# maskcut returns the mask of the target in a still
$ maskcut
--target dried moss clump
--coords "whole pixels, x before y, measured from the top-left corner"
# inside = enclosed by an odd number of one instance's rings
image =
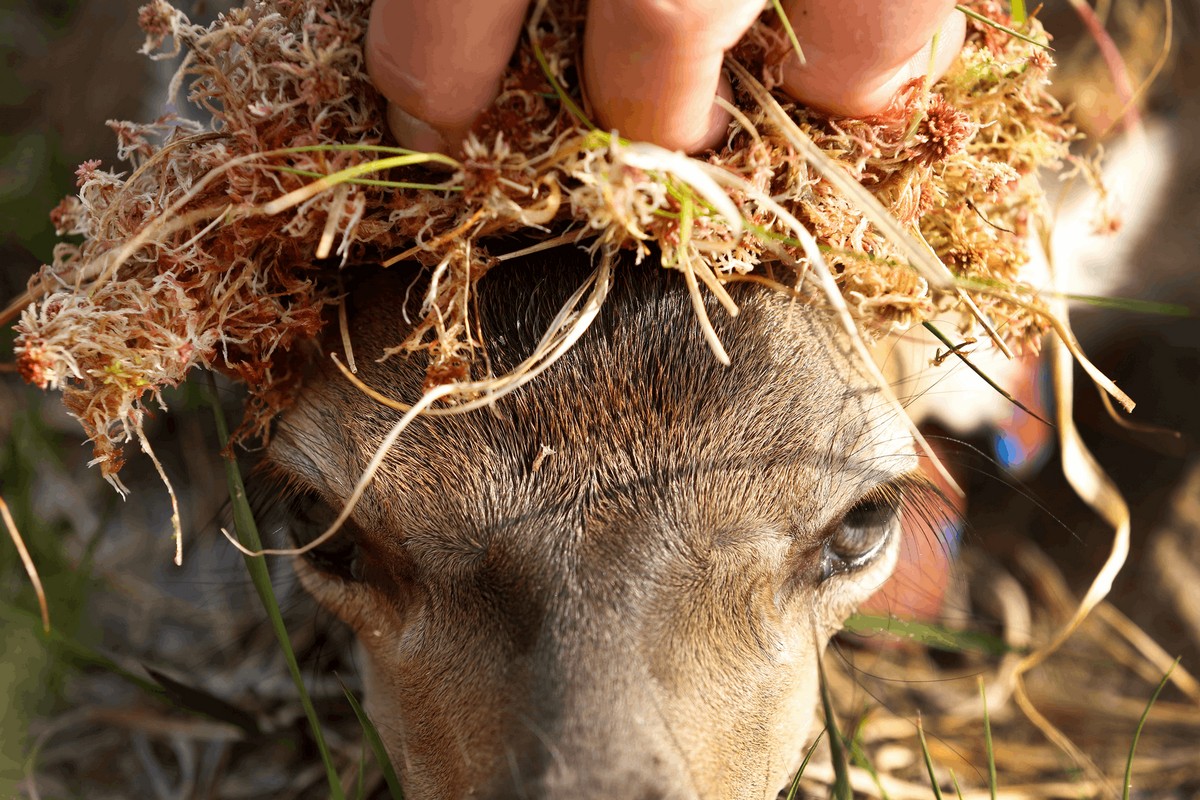
[[[530,24],[496,102],[477,125],[460,161],[389,150],[381,100],[366,77],[361,46],[370,0],[262,0],[202,28],[162,0],[141,9],[147,52],[158,58],[187,53],[175,85],[212,118],[206,127],[170,115],[148,124],[110,123],[119,138],[123,172],[88,161],[78,171],[78,192],[52,212],[63,239],[22,300],[16,350],[20,371],[32,384],[62,390],[68,408],[83,424],[105,476],[116,480],[123,444],[139,433],[147,408],[197,366],[242,380],[251,398],[241,436],[262,436],[296,389],[306,348],[338,301],[342,267],[413,257],[434,270],[422,320],[394,351],[426,353],[431,384],[469,376],[478,343],[466,323],[472,285],[495,262],[498,234],[571,238],[603,248],[661,249],[664,266],[685,269],[719,294],[723,280],[773,265],[775,280],[799,281],[814,255],[798,242],[789,214],[816,237],[848,303],[864,330],[900,329],[961,304],[961,292],[936,291],[856,201],[825,180],[754,98],[750,78],[736,82],[738,116],[722,149],[697,163],[623,140],[588,125],[576,73],[583,18],[583,0],[554,2]],[[953,274],[971,281],[968,292],[1010,345],[1035,347],[1044,325],[1021,281],[1028,235],[1042,201],[1035,171],[1063,159],[1072,132],[1045,89],[1050,60],[1045,49],[975,21],[959,63],[933,89],[913,81],[885,114],[869,119],[829,118],[779,98],[797,129],[859,182],[907,231],[918,232]],[[790,44],[767,12],[731,57],[769,89]],[[1004,7],[985,0],[974,9],[999,23],[1010,24]],[[1046,39],[1034,20],[1025,32]]]

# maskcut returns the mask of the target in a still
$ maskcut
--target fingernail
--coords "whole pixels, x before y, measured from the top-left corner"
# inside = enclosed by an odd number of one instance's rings
[[[387,111],[387,123],[401,147],[423,152],[448,153],[448,148],[444,136],[425,121],[411,115],[395,104],[389,103]]]

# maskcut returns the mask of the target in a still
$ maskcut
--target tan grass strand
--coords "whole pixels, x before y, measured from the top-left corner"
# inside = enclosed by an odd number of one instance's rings
[[[35,565],[11,514],[10,510],[5,500],[0,495],[0,518],[3,522],[16,548],[25,570],[32,584],[38,601],[44,632],[48,634],[51,628],[48,606],[44,588]]]

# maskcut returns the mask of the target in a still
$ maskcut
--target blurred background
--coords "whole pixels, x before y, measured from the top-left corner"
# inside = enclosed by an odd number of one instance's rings
[[[158,413],[147,429],[181,498],[186,547],[183,568],[173,566],[167,497],[146,459],[133,454],[122,477],[134,493],[124,502],[87,464],[91,450],[56,398],[26,385],[10,370],[12,331],[0,330],[0,488],[46,584],[55,634],[42,637],[35,599],[11,542],[0,536],[0,797],[211,797],[320,796],[323,781],[279,653],[245,578],[241,560],[219,535],[227,493],[203,381],[167,394],[168,412]],[[1187,667],[1200,671],[1200,333],[1200,69],[1197,2],[1186,0],[1173,7],[1174,42],[1161,75],[1140,103],[1146,134],[1136,139],[1107,136],[1112,163],[1126,170],[1113,184],[1113,206],[1126,224],[1116,238],[1067,241],[1085,280],[1115,296],[1189,307],[1190,315],[1076,304],[1075,330],[1098,366],[1139,402],[1135,419],[1182,434],[1138,433],[1113,423],[1082,376],[1078,377],[1078,421],[1085,439],[1132,504],[1135,550],[1114,591],[1114,604]],[[49,259],[55,239],[47,214],[74,186],[74,169],[87,158],[115,164],[115,144],[104,120],[157,118],[172,67],[138,55],[137,0],[6,0],[0,14],[0,306],[19,294],[31,273]],[[986,436],[954,452],[966,470],[970,503],[964,561],[968,569],[1001,570],[1025,582],[1035,600],[1051,606],[1046,574],[1059,576],[1067,596],[1080,594],[1107,554],[1110,530],[1075,498],[1054,462],[1019,482],[995,465]],[[352,764],[359,745],[331,665],[353,686],[356,679],[345,633],[319,615],[298,589],[286,561],[276,561],[277,587],[323,717],[331,722],[331,745]],[[1056,88],[1086,133],[1099,138],[1121,112],[1109,74],[1067,0],[1052,0],[1041,12],[1062,67]],[[1167,17],[1162,3],[1139,2],[1097,6],[1125,56],[1135,87],[1160,61]],[[1095,674],[1083,660],[1077,673],[1061,672],[1061,724],[1079,738],[1109,730],[1079,709],[1104,705],[1069,684]],[[1171,787],[1155,797],[1199,797],[1200,754],[1172,760]],[[986,626],[990,612],[964,588],[957,608]],[[197,22],[220,11],[218,3],[184,1],[182,6]],[[237,396],[222,390],[230,414],[236,414]],[[266,725],[272,736],[249,736],[248,728]],[[952,669],[964,666],[952,657],[938,656]]]
[[[149,422],[152,440],[163,442],[163,466],[179,491],[187,542],[183,567],[173,566],[169,500],[147,458],[133,457],[126,474],[133,492],[124,502],[88,463],[92,452],[57,398],[25,384],[9,369],[0,373],[0,490],[43,578],[54,632],[44,638],[34,595],[7,534],[0,549],[0,797],[210,797],[249,797],[282,796],[289,787],[324,783],[323,772],[309,751],[291,682],[239,556],[221,537],[228,495],[205,380],[166,394],[168,408]],[[74,170],[84,159],[100,158],[108,168],[118,162],[108,119],[153,119],[164,113],[166,87],[175,65],[142,57],[136,0],[17,0],[0,6],[0,303],[6,306],[40,265],[49,261],[56,240],[47,212],[75,187]],[[328,624],[313,628],[311,606],[291,604],[300,595],[288,563],[276,561],[279,600],[295,619],[292,629],[308,670],[316,669]],[[248,723],[217,697],[248,700],[249,713],[271,718],[283,754],[272,757],[270,743],[242,749]],[[313,683],[314,695],[338,699],[329,719],[349,714],[340,685],[324,668]],[[232,3],[186,2],[181,6],[196,22],[208,21]],[[0,361],[11,366],[13,332],[0,329]],[[232,420],[237,422],[238,397],[220,388]],[[346,651],[343,641],[329,651]],[[36,785],[25,781],[36,770]]]

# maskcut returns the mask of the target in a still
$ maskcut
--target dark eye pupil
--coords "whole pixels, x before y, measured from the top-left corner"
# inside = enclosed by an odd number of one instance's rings
[[[357,539],[357,531],[349,521],[329,540],[304,555],[315,568],[348,580],[357,581],[362,579],[362,561]],[[316,492],[305,492],[293,498],[288,505],[288,532],[295,546],[304,546],[323,534],[337,517],[337,512]]]
[[[890,525],[896,513],[896,509],[891,505],[881,500],[869,499],[859,503],[850,510],[843,519],[842,526],[851,539],[856,535],[860,537],[868,537],[880,529]]]
[[[864,567],[883,551],[898,520],[898,509],[895,504],[884,498],[866,498],[854,506],[842,519],[826,543],[822,566],[822,580],[837,574],[853,571]]]

